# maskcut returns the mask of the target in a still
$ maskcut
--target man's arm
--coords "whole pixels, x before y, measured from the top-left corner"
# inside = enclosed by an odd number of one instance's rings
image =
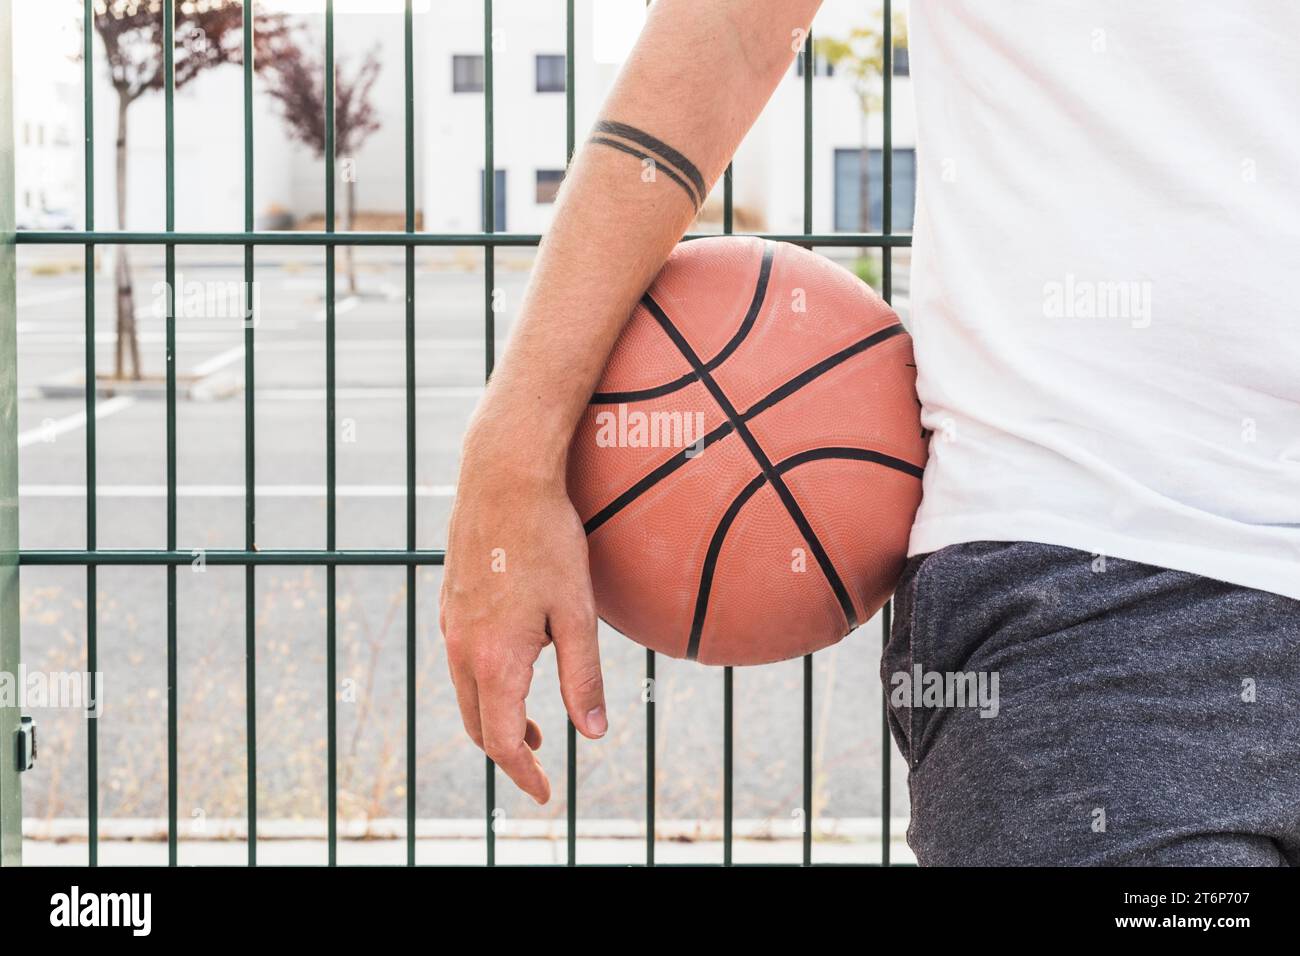
[[[520,787],[541,803],[549,798],[549,783],[534,755],[542,736],[524,709],[534,663],[548,640],[555,642],[562,694],[572,722],[586,737],[601,737],[607,728],[585,536],[564,488],[568,444],[624,323],[689,224],[798,50],[820,0],[657,0],[587,142],[578,150],[560,193],[553,224],[541,244],[515,332],[468,430],[450,528],[440,618],[465,729]]]

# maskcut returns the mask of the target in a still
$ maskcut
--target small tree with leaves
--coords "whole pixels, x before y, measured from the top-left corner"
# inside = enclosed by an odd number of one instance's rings
[[[294,32],[267,73],[267,92],[278,104],[291,137],[306,146],[319,158],[326,155],[325,69],[323,59],[314,52],[318,45],[309,30],[301,28]],[[371,96],[380,68],[377,45],[367,52],[353,71],[347,58],[336,56],[334,74],[334,155],[353,160],[344,164],[343,173],[345,183],[344,230],[353,231],[356,211],[355,190],[356,175],[355,156],[369,136],[380,128]],[[351,247],[344,249],[349,293],[357,293],[355,264]]]
[[[115,144],[115,190],[118,230],[126,230],[127,217],[128,110],[142,95],[164,90],[164,0],[97,0],[94,9],[94,27],[104,46],[104,62],[117,99],[117,130]],[[225,64],[243,63],[242,36],[244,5],[236,0],[168,0],[174,4],[174,87],[179,90],[209,69]],[[116,257],[116,342],[114,376],[126,378],[126,354],[130,355],[132,379],[141,376],[131,271],[126,245],[118,247]],[[284,32],[282,15],[254,13],[255,62],[259,67],[274,57],[275,44]]]
[[[814,53],[850,77],[859,100],[862,144],[860,160],[859,229],[866,232],[869,222],[868,130],[868,118],[881,109],[883,93],[884,57],[885,42],[882,29],[874,25],[854,28],[844,37],[814,38]],[[894,54],[907,47],[906,18],[897,10],[892,17],[892,46]]]

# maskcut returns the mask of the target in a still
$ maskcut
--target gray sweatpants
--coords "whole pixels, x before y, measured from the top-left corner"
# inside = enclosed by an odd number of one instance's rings
[[[1300,865],[1300,601],[1184,573],[1042,544],[979,542],[950,547],[909,560],[895,599],[895,620],[881,663],[892,732],[910,767],[911,821],[907,838],[921,865]]]

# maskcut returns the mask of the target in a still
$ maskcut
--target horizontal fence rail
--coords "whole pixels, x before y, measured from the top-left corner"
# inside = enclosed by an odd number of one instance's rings
[[[415,231],[414,49],[412,0],[405,0],[403,16],[405,222],[402,231],[337,232],[335,228],[334,2],[325,0],[325,214],[323,231],[262,231],[254,229],[254,18],[245,14],[243,25],[244,230],[199,232],[175,230],[175,5],[163,4],[166,229],[162,231],[102,230],[95,228],[93,168],[94,0],[83,0],[85,230],[19,232],[14,241],[27,246],[83,245],[85,257],[86,548],[20,550],[19,565],[86,567],[86,650],[88,671],[97,672],[97,569],[108,566],[163,566],[167,576],[167,817],[169,865],[177,865],[177,701],[177,567],[196,562],[245,568],[245,656],[248,865],[258,864],[255,609],[257,567],[290,565],[326,567],[326,693],[328,862],[337,864],[338,821],[335,569],[341,566],[400,566],[405,568],[405,724],[406,864],[416,863],[416,568],[444,564],[444,550],[416,548],[415,248],[420,247],[479,247],[484,252],[484,379],[492,376],[496,347],[493,299],[497,248],[536,247],[542,236],[495,231],[493,0],[483,0],[484,113],[482,227],[477,233],[436,233]],[[255,503],[255,320],[244,327],[244,547],[240,549],[185,549],[177,541],[176,346],[175,274],[177,246],[243,246],[245,283],[254,282],[254,250],[260,246],[305,246],[325,249],[326,548],[263,550],[257,547]],[[102,245],[159,245],[165,247],[166,453],[166,548],[158,550],[99,549],[96,534],[95,251]],[[404,385],[405,467],[405,548],[389,550],[337,548],[335,250],[340,246],[402,247],[405,261]],[[813,231],[813,37],[807,34],[802,45],[803,141],[803,230],[798,233],[742,233],[809,247],[881,248],[883,297],[889,302],[893,289],[892,249],[911,247],[912,236],[893,233],[892,80],[892,3],[883,0],[883,70],[882,231],[818,233]],[[734,672],[723,669],[723,865],[733,865]],[[651,693],[645,701],[645,865],[655,866],[656,774],[656,704]],[[811,815],[813,794],[813,659],[803,658],[801,794],[805,813]],[[99,838],[98,736],[95,721],[88,721],[86,757],[89,863],[98,864]],[[577,865],[577,731],[569,721],[566,735],[567,865]],[[574,25],[574,0],[566,0],[566,158],[571,161],[576,147]],[[890,733],[884,712],[878,728],[882,750],[882,863],[890,866]],[[496,768],[485,760],[484,862],[495,865]],[[723,178],[723,233],[733,234],[733,169],[729,165]],[[803,821],[801,865],[813,865],[813,819]],[[656,653],[646,650],[644,673],[653,688]],[[886,637],[891,619],[888,603],[881,616]]]
[[[351,246],[498,247],[536,247],[541,241],[541,234],[507,233],[432,233],[409,231],[350,232],[294,231],[249,231],[239,232],[185,232],[95,231],[89,232],[57,231],[53,232],[25,231],[17,234],[16,242],[28,245],[81,245],[87,243],[101,244],[194,246],[206,245],[300,246],[323,247]],[[890,235],[879,233],[764,233],[750,232],[743,235],[806,246],[827,247],[871,247],[884,248],[911,247],[912,238],[910,234]],[[686,241],[709,237],[714,233],[688,233],[682,238]]]

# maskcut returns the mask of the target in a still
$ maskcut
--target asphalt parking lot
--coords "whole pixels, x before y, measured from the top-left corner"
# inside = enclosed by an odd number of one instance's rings
[[[269,247],[257,250],[260,307],[255,358],[257,538],[260,548],[316,548],[325,546],[324,251]],[[24,549],[83,548],[86,542],[84,400],[74,387],[84,363],[84,283],[80,247],[19,251],[20,533]],[[342,548],[401,548],[405,545],[404,274],[400,250],[358,250],[360,295],[350,296],[340,278],[337,314],[338,544]],[[317,568],[265,567],[256,571],[259,817],[319,821],[326,813],[325,571]],[[405,571],[399,567],[338,570],[339,813],[346,820],[402,817],[405,805]],[[99,663],[104,675],[104,712],[98,722],[100,811],[105,818],[157,818],[166,814],[166,580],[163,568],[109,567],[98,572]],[[244,570],[182,567],[178,575],[179,800],[182,823],[241,816],[245,809]],[[482,251],[417,251],[417,545],[442,548],[454,491],[459,440],[481,389],[485,362]],[[177,407],[178,541],[181,549],[244,547],[243,329],[238,317],[186,316],[177,325],[178,374],[212,383],[208,394],[180,400]],[[815,813],[828,818],[865,818],[881,814],[881,728],[878,618],[814,660]],[[802,664],[798,661],[735,672],[735,815],[790,829],[802,815]],[[97,425],[98,547],[159,548],[166,539],[165,403],[148,394],[101,397]],[[658,659],[658,814],[662,819],[710,820],[721,815],[723,673],[691,663]],[[421,818],[481,818],[484,802],[483,760],[461,731],[437,629],[438,568],[417,573],[417,808]],[[601,625],[612,731],[604,741],[578,743],[579,813],[584,819],[642,819],[645,787],[644,650]],[[75,567],[28,567],[22,573],[23,653],[29,671],[84,668],[87,572]],[[25,816],[42,818],[85,816],[86,721],[74,711],[37,711],[42,733],[39,767],[25,777]],[[549,653],[539,668],[530,709],[548,738],[541,755],[556,790],[551,805],[539,809],[498,776],[497,803],[510,819],[564,819],[565,727]],[[160,247],[132,248],[144,372],[164,374],[163,322],[151,309],[163,276]],[[223,283],[242,279],[241,249],[180,248],[177,267],[185,281]],[[499,256],[498,350],[508,332],[527,276],[528,255],[509,249]],[[96,364],[101,373],[112,369],[114,307],[107,249],[96,280]],[[893,753],[892,814],[906,816],[904,762]]]

